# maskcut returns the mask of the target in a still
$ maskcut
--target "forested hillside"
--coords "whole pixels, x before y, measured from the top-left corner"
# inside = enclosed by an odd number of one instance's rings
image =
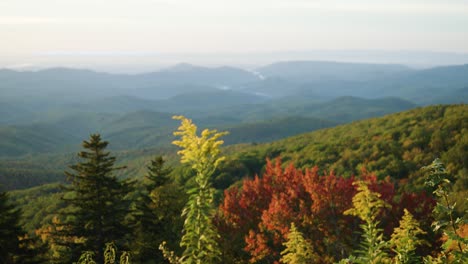
[[[438,157],[447,165],[448,171],[457,177],[457,184],[460,190],[468,187],[467,159],[468,147],[468,105],[444,105],[425,107],[377,118],[359,121],[348,124],[296,136],[270,143],[238,148],[233,147],[231,151],[229,167],[235,168],[232,176],[236,176],[240,173],[252,175],[260,170],[264,163],[265,158],[272,158],[281,157],[284,162],[292,162],[300,168],[315,166],[346,176],[358,175],[363,168],[373,172],[381,178],[389,176],[395,179],[403,179],[402,188],[410,188],[413,184],[420,185],[421,181],[419,169]]]
[[[134,102],[139,107],[131,107],[128,111],[127,98],[122,98],[126,103],[120,103],[114,98],[105,102],[97,103],[93,106],[85,106],[90,111],[64,112],[43,116],[44,121],[31,124],[0,126],[0,136],[4,139],[0,141],[0,156],[20,156],[31,154],[67,152],[75,150],[81,139],[92,132],[100,132],[111,140],[115,142],[112,147],[119,150],[166,146],[170,145],[171,133],[175,127],[175,123],[171,119],[172,113],[144,110],[134,111],[145,105]],[[196,96],[188,96],[181,102],[176,104],[173,110],[178,108],[187,110],[181,112],[191,111],[195,120],[202,125],[232,130],[229,143],[265,142],[332,125],[409,109],[416,106],[412,103],[399,99],[392,98],[374,99],[366,99],[351,97],[344,97],[325,102],[313,102],[295,103],[295,101],[274,102],[266,104],[249,104],[241,98],[236,102],[241,105],[235,105],[209,97],[199,104],[188,107],[179,105],[188,105],[188,100],[193,100]],[[270,132],[267,128],[260,133],[252,134],[241,127],[265,126],[265,121],[269,122]],[[288,131],[284,131],[284,123],[289,118],[297,122],[290,122]],[[228,92],[217,92],[224,94],[222,97],[232,101],[232,94]],[[205,107],[211,100],[218,101],[216,105]],[[313,119],[320,120],[318,125],[310,124]],[[303,118],[305,123],[300,125],[296,118]],[[119,109],[119,113],[105,109]],[[109,108],[108,103],[116,105]],[[164,110],[166,107],[157,107]]]
[[[282,138],[317,128],[369,118],[406,110],[429,103],[467,103],[468,69],[467,65],[459,65],[418,70],[399,65],[327,62],[323,61],[286,61],[258,68],[250,71],[229,67],[201,67],[183,64],[156,72],[136,75],[112,74],[76,69],[58,68],[35,71],[0,70],[0,145],[0,158],[5,158],[47,154],[69,153],[77,150],[80,140],[95,132],[99,132],[113,142],[112,147],[116,150],[131,150],[145,148],[168,147],[175,124],[169,117],[180,114],[190,116],[200,125],[232,130],[228,143],[265,142]],[[307,118],[323,120],[319,126],[305,126],[296,122],[289,124],[290,129],[286,132],[282,123],[289,118]],[[257,129],[264,126],[261,134]],[[271,123],[265,128],[265,122]]]
[[[81,257],[104,260],[101,250],[107,241],[109,251],[115,244],[128,258],[132,253],[138,263],[161,263],[173,250],[175,255],[196,259],[206,254],[212,263],[275,263],[294,258],[295,246],[304,246],[306,263],[332,263],[344,259],[366,263],[369,258],[356,249],[368,247],[357,234],[383,231],[376,244],[379,259],[395,260],[402,249],[392,238],[392,230],[398,236],[400,220],[418,230],[421,240],[413,245],[419,262],[426,255],[440,260],[439,240],[443,234],[430,228],[431,222],[464,217],[468,183],[467,168],[468,122],[466,65],[416,70],[404,66],[315,62],[285,62],[247,71],[228,67],[208,68],[184,64],[155,73],[132,75],[114,75],[83,70],[55,69],[33,72],[0,71],[0,153],[0,187],[2,191],[0,202],[14,227],[17,259],[32,257],[36,262],[71,263],[87,250],[92,250]],[[199,137],[195,126],[181,116],[182,126],[178,128],[173,115],[189,115],[198,126],[228,133],[205,130]],[[453,223],[447,243],[460,238],[458,228],[466,228],[459,220]],[[179,161],[177,149],[173,144],[175,129],[181,137],[176,145],[192,153]],[[194,249],[196,238],[206,231],[209,238],[201,252]],[[434,207],[447,209],[433,214],[432,209],[443,197],[447,203]],[[444,180],[425,185],[431,173]],[[202,219],[204,231],[191,224],[191,219]],[[373,199],[375,207],[361,205],[364,198]],[[373,212],[371,216],[361,216],[362,207]],[[454,103],[461,104],[422,106],[430,103]],[[359,229],[359,223],[367,222],[369,228]],[[74,214],[75,208],[81,208],[79,220]],[[202,255],[187,255],[187,249]],[[160,243],[165,252],[154,250]],[[420,169],[431,164],[431,171]],[[92,233],[98,236],[83,238]]]
[[[79,0],[0,0],[0,264],[437,264],[468,264],[468,0],[445,1],[299,0],[198,1],[180,0],[123,0],[111,1]]]
[[[440,157],[447,166],[448,171],[455,177],[456,188],[462,197],[467,191],[467,152],[468,144],[467,133],[468,107],[464,105],[443,105],[422,108],[378,118],[360,121],[349,124],[317,131],[266,144],[246,144],[229,146],[224,149],[228,160],[220,167],[215,175],[214,186],[221,190],[246,177],[251,177],[261,172],[267,158],[281,157],[284,164],[293,163],[299,168],[308,168],[314,166],[348,177],[360,174],[363,168],[374,173],[380,178],[390,176],[397,184],[398,188],[412,190],[422,189],[422,180],[419,168],[428,164],[435,158]],[[51,182],[64,180],[63,172],[67,165],[77,161],[73,154],[39,157],[23,162],[1,162],[5,178],[1,181],[11,188],[18,188]],[[146,165],[153,155],[164,155],[172,166],[176,166],[174,153],[175,149],[169,149],[116,152],[118,158],[117,163],[129,167],[118,174],[122,177],[142,177]],[[184,175],[188,172],[181,167],[173,171],[172,176],[182,182],[190,176]],[[270,128],[266,122],[265,125],[245,126],[250,133]],[[48,165],[47,160],[57,160]],[[283,123],[282,127],[287,127],[287,123]],[[229,142],[229,136],[234,134],[224,137]]]
[[[160,157],[153,160],[154,154],[143,152],[129,159],[123,152],[116,155],[119,164],[141,169],[135,176],[141,180],[130,183],[127,195],[120,197],[138,207],[134,214],[130,212],[125,221],[128,234],[136,239],[133,244],[121,236],[119,246],[134,252],[136,258],[161,261],[163,256],[148,244],[151,237],[158,236],[158,243],[165,242],[177,254],[186,254],[175,244],[180,234],[193,235],[187,219],[182,227],[183,218],[192,216],[180,213],[182,204],[187,203],[186,209],[208,216],[211,209],[193,209],[191,199],[205,199],[205,207],[214,202],[220,206],[213,219],[206,223],[206,232],[215,232],[221,235],[220,241],[210,240],[213,256],[224,263],[271,263],[290,256],[294,242],[289,243],[293,232],[302,237],[300,243],[307,246],[309,262],[332,263],[342,259],[365,259],[371,257],[355,249],[370,247],[375,243],[390,241],[378,247],[378,258],[387,259],[398,258],[393,250],[400,250],[393,237],[399,235],[397,227],[406,228],[402,221],[409,221],[421,231],[417,239],[430,243],[416,242],[411,250],[416,250],[415,259],[438,258],[440,232],[431,230],[431,223],[443,218],[431,213],[441,194],[458,205],[446,205],[451,214],[463,217],[467,204],[463,202],[467,194],[467,105],[438,105],[356,122],[300,135],[271,143],[247,145],[232,145],[223,150],[228,159],[221,158],[211,161],[219,165],[206,170],[212,177],[201,180],[197,169],[205,171],[206,167],[175,165],[171,171]],[[11,192],[11,200],[23,210],[23,226],[28,232],[40,234],[43,241],[50,243],[49,254],[57,260],[63,257],[77,258],[79,250],[70,255],[64,253],[59,232],[64,227],[59,212],[67,213],[67,200],[74,197],[71,193],[63,196],[63,189],[54,184]],[[193,162],[212,162],[207,158],[198,159],[198,155],[220,154],[214,142],[223,135],[208,131],[203,132],[200,138],[185,137],[197,131],[187,125],[181,139],[215,145],[205,148],[179,141],[178,145],[200,154],[181,153]],[[427,192],[431,189],[424,182],[432,181],[428,176],[431,172],[450,180],[450,189],[443,189],[446,194]],[[368,244],[358,236],[352,236],[357,232],[365,236],[377,236],[376,241]],[[160,226],[145,235],[141,220],[145,227]],[[359,221],[367,222],[371,229],[359,229]],[[92,154],[80,154],[81,158],[69,162],[73,164]],[[360,215],[361,210],[371,210],[372,216]],[[368,206],[358,199],[374,199]],[[82,247],[87,245],[74,241],[67,244]],[[203,184],[217,188],[204,192]],[[197,187],[203,196],[195,197]],[[444,184],[433,179],[433,186]],[[118,174],[128,178],[128,173],[124,171]],[[440,166],[444,166],[447,170],[440,174]],[[463,229],[462,221],[454,224]],[[188,196],[179,195],[187,190]],[[128,182],[120,180],[123,187]],[[373,227],[381,236],[374,234]],[[181,244],[182,248],[192,245]],[[74,165],[72,169],[82,169]],[[63,201],[59,197],[68,197]],[[427,169],[420,169],[431,164]]]

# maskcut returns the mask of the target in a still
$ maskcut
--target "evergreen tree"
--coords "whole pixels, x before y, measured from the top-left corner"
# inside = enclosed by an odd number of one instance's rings
[[[151,164],[147,167],[147,173],[145,176],[145,187],[148,193],[150,193],[156,188],[164,185],[168,183],[169,181],[169,175],[173,169],[169,168],[165,168],[165,160],[160,156],[158,156],[151,160]]]
[[[46,259],[44,255],[47,249],[45,245],[41,243],[38,239],[29,237],[20,225],[21,211],[9,202],[8,194],[5,192],[0,192],[0,263],[4,264],[17,263],[27,264],[31,263],[46,263]]]
[[[20,216],[20,211],[16,209],[14,205],[9,202],[8,196],[6,192],[2,192],[0,195],[0,263],[6,263],[4,264],[14,263],[15,253],[19,253],[19,237],[24,234],[19,224]]]
[[[182,192],[181,188],[170,182],[169,176],[171,169],[164,166],[165,160],[160,156],[153,159],[147,169],[147,173],[144,178],[143,182],[144,186],[144,191],[139,193],[139,197],[136,203],[136,208],[134,216],[135,226],[135,236],[133,241],[132,250],[136,262],[143,263],[160,263],[164,261],[163,253],[157,250],[159,244],[167,240],[173,248],[180,237],[179,233],[181,229],[180,212],[185,201],[185,196],[179,194]]]
[[[69,166],[72,172],[65,172],[71,185],[64,186],[66,192],[63,197],[68,206],[62,213],[63,223],[55,237],[61,239],[61,243],[69,249],[69,256],[62,255],[62,262],[69,263],[78,260],[81,252],[88,251],[94,252],[97,263],[102,263],[103,259],[102,250],[107,242],[114,242],[121,248],[125,248],[125,237],[130,231],[124,221],[129,209],[129,202],[124,198],[132,190],[132,184],[127,181],[119,181],[113,172],[122,168],[113,166],[117,159],[104,149],[108,146],[108,141],[102,141],[100,134],[91,134],[89,141],[84,141],[82,145],[84,150],[77,154],[81,161],[74,165]]]

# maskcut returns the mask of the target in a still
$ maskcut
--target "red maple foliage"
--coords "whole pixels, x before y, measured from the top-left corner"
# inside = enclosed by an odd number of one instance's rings
[[[343,212],[352,206],[352,198],[357,191],[353,185],[355,177],[346,178],[338,176],[331,172],[324,172],[320,175],[318,167],[304,170],[296,169],[292,163],[284,169],[279,158],[274,162],[267,160],[265,171],[262,177],[256,176],[252,179],[245,179],[240,188],[234,187],[225,191],[224,200],[219,209],[220,215],[216,222],[220,231],[229,241],[229,250],[233,251],[242,249],[249,254],[245,256],[252,263],[279,263],[280,253],[284,248],[283,244],[286,240],[290,225],[294,223],[311,243],[316,254],[320,256],[322,263],[329,263],[347,256],[359,242],[359,222],[356,218],[349,216],[344,216]],[[433,205],[428,196],[415,194],[403,194],[400,199],[395,199],[396,193],[393,183],[388,178],[379,182],[376,176],[363,169],[359,178],[365,180],[369,183],[370,189],[380,193],[382,199],[391,204],[393,208],[382,212],[382,223],[391,230],[397,225],[404,207],[413,212],[417,212],[421,218],[427,217]],[[239,252],[233,255],[242,256]]]

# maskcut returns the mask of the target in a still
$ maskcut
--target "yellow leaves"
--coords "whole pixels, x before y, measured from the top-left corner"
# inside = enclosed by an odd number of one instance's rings
[[[182,258],[171,263],[219,263],[221,254],[217,240],[219,236],[211,221],[214,209],[213,200],[213,189],[210,183],[210,177],[213,173],[215,169],[224,158],[220,156],[220,147],[224,142],[218,139],[228,133],[226,132],[217,132],[217,130],[204,129],[199,137],[197,134],[197,127],[193,124],[191,120],[181,116],[175,116],[174,119],[181,120],[181,124],[174,135],[181,138],[172,143],[182,148],[178,153],[181,157],[181,162],[191,164],[193,169],[197,172],[195,180],[198,186],[188,191],[190,195],[189,200],[182,213],[185,218],[184,227],[184,233],[180,245],[185,248]],[[165,257],[170,259],[172,254],[165,251]]]
[[[280,262],[287,264],[301,264],[314,263],[316,259],[313,249],[310,243],[304,239],[303,235],[296,227],[292,222],[290,231],[287,237],[288,240],[282,244],[286,247],[281,253],[282,257]]]
[[[181,157],[181,162],[192,164],[192,168],[200,172],[205,172],[214,170],[225,157],[219,157],[220,153],[220,146],[225,142],[219,139],[223,136],[228,134],[228,132],[219,132],[216,130],[212,130],[206,129],[202,131],[200,136],[197,135],[197,128],[195,124],[193,124],[192,120],[182,116],[174,116],[172,119],[181,120],[181,124],[174,133],[175,136],[179,136],[180,140],[173,141],[172,143],[182,148],[183,149],[177,152]]]
[[[404,249],[408,251],[415,250],[417,246],[423,243],[423,240],[418,239],[417,236],[421,235],[426,233],[419,227],[419,223],[414,218],[412,214],[406,209],[404,209],[404,215],[400,221],[400,226],[394,229],[394,231],[391,237],[390,243],[395,247],[397,251]]]
[[[400,226],[394,229],[394,231],[389,242],[391,248],[395,253],[394,262],[395,264],[406,263],[414,263],[419,260],[414,254],[417,246],[428,243],[422,239],[418,238],[419,235],[427,234],[419,226],[418,221],[414,219],[413,215],[406,209],[404,209],[404,215],[400,221]]]
[[[390,205],[385,202],[380,198],[380,194],[376,192],[372,192],[365,181],[357,181],[352,184],[357,186],[358,193],[354,196],[352,200],[353,204],[353,208],[348,209],[343,213],[346,215],[351,215],[356,216],[365,221],[373,222],[377,217],[379,213],[381,208],[390,207]]]

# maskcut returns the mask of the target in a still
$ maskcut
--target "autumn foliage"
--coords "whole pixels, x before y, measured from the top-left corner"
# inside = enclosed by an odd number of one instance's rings
[[[291,223],[300,229],[306,239],[310,241],[315,255],[319,256],[321,263],[332,263],[350,255],[359,241],[359,219],[342,213],[352,207],[352,198],[356,193],[356,187],[352,184],[357,180],[365,180],[372,191],[380,193],[381,199],[390,205],[381,212],[381,223],[388,237],[398,224],[405,207],[414,214],[415,218],[423,223],[430,223],[429,215],[434,205],[434,201],[423,193],[410,193],[397,196],[394,184],[388,179],[378,180],[376,176],[363,169],[360,176],[346,178],[336,175],[332,172],[320,172],[318,167],[303,170],[295,168],[293,164],[283,167],[280,158],[273,162],[268,159],[263,175],[243,180],[242,185],[238,187],[232,187],[224,192],[224,199],[219,208],[219,216],[216,222],[228,246],[223,249],[226,258],[255,263],[279,263],[280,255],[288,236]]]

